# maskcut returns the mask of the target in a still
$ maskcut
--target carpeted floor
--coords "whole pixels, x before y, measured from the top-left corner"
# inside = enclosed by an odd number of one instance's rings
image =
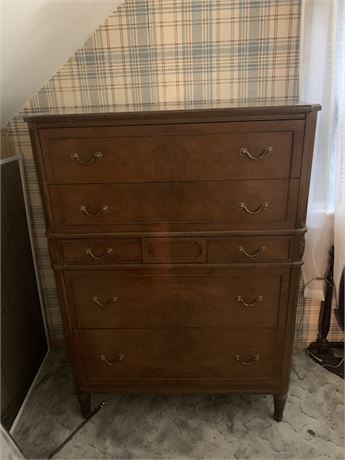
[[[143,459],[159,458],[198,459],[328,459],[344,459],[344,381],[312,362],[303,351],[294,354],[291,388],[283,422],[277,423],[272,418],[273,402],[270,396],[243,395],[181,396],[133,395],[105,395],[92,398],[95,406],[105,399],[108,403],[89,419],[53,458],[70,459],[120,459],[124,458]],[[69,435],[83,422],[73,390],[69,365],[61,352],[51,352],[40,375],[36,386],[14,431],[14,437],[27,458],[48,458]]]

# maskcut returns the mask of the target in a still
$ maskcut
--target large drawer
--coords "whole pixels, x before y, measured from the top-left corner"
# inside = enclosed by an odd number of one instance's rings
[[[234,381],[245,379],[247,384],[249,380],[273,380],[277,373],[277,360],[280,355],[281,332],[277,330],[243,329],[238,330],[230,329],[208,329],[143,329],[127,330],[123,329],[87,330],[81,330],[76,332],[77,345],[81,355],[81,367],[82,379],[89,383],[100,381],[114,381],[124,379],[139,379],[144,380],[167,379],[226,379]]]
[[[289,262],[291,251],[291,237],[287,236],[276,237],[272,236],[214,237],[172,237],[116,238],[84,238],[59,240],[58,244],[61,254],[61,262],[68,265],[102,265],[125,264],[136,264],[140,263],[149,264],[218,263]]]
[[[129,270],[105,270],[65,271],[64,276],[66,281],[70,312],[74,327],[84,328],[113,328],[208,327],[220,328],[229,327],[264,327],[269,328],[283,326],[285,321],[289,275],[289,269],[258,269],[253,268],[245,270],[225,269],[218,275],[216,270],[210,274],[208,270],[164,271],[146,269],[138,272]]]
[[[304,121],[281,121],[275,122],[220,123],[159,126],[138,126],[46,129],[41,131],[41,140],[45,156],[47,179],[48,183],[62,184],[75,183],[106,183],[196,181],[265,178],[288,178],[291,172],[294,177],[299,176]]]
[[[189,182],[169,183],[85,185],[53,185],[49,187],[54,224],[59,230],[67,232],[83,231],[77,227],[84,226],[84,231],[105,232],[104,227],[108,226],[108,231],[115,229],[125,231],[126,229],[161,228],[167,231],[177,225],[186,228],[190,226],[202,228],[209,227],[218,229],[225,228],[249,229],[294,227],[298,194],[298,180],[294,179],[290,181],[283,180],[265,180],[217,182]]]

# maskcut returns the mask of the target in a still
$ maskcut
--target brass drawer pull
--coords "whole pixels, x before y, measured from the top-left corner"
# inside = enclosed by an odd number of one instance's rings
[[[243,202],[238,203],[238,208],[241,209],[242,209],[249,214],[257,214],[268,208],[269,204],[266,200],[264,203],[258,206],[255,210],[251,210],[247,207],[245,203]]]
[[[100,308],[105,308],[110,306],[110,304],[114,304],[118,301],[118,297],[114,296],[114,297],[109,299],[108,301],[102,302],[97,296],[93,296],[92,301],[97,304]]]
[[[263,299],[263,297],[261,296],[257,296],[250,302],[246,302],[243,298],[242,296],[237,296],[237,301],[243,305],[244,307],[249,308],[253,307],[257,302],[261,302]]]
[[[100,152],[96,152],[91,156],[90,156],[88,160],[84,160],[79,157],[78,153],[74,152],[71,155],[71,159],[74,160],[75,160],[82,165],[87,166],[92,165],[97,159],[101,159],[103,156],[104,155]]]
[[[96,212],[94,213],[90,213],[87,209],[85,205],[80,205],[79,208],[80,212],[85,214],[90,217],[97,217],[104,213],[108,212],[109,208],[107,205],[102,205],[100,209]]]
[[[253,357],[247,360],[242,358],[241,355],[236,355],[235,357],[236,361],[238,361],[243,365],[250,365],[259,360],[261,357],[260,355],[256,355]]]
[[[92,259],[97,260],[102,260],[106,257],[112,253],[112,248],[106,248],[104,252],[102,254],[98,255],[94,254],[91,249],[92,248],[87,248],[85,251],[85,253],[91,257]]]
[[[100,360],[104,362],[108,365],[111,366],[116,363],[124,360],[125,356],[126,355],[122,353],[117,356],[117,357],[112,360],[108,360],[106,356],[104,354],[100,355]]]
[[[261,254],[265,252],[266,248],[266,246],[262,246],[252,253],[248,253],[245,249],[245,248],[241,246],[237,249],[239,249],[239,253],[240,252],[246,256],[246,257],[250,258],[254,258]]]
[[[267,146],[262,152],[255,156],[255,155],[250,154],[250,153],[247,148],[241,148],[240,151],[240,155],[243,156],[244,156],[251,160],[259,160],[268,155],[272,153],[273,149],[271,146]]]

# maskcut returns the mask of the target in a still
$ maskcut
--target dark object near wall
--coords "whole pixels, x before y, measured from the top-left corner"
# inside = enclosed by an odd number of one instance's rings
[[[344,301],[345,293],[345,286],[344,282],[345,272],[345,267],[342,272],[342,275],[340,280],[339,293],[339,303],[335,311],[335,314],[339,325],[342,329],[344,332],[344,305],[345,299]]]
[[[321,302],[319,319],[317,340],[309,345],[306,350],[309,355],[315,362],[331,372],[344,378],[344,355],[343,342],[329,342],[327,339],[330,327],[332,307],[332,303],[335,285],[333,276],[334,264],[334,247],[332,246],[329,252],[328,268],[325,283],[325,300]],[[344,298],[343,293],[344,289],[343,278],[340,284],[339,297],[339,304],[335,312],[340,326],[344,329],[343,317],[344,309]]]
[[[334,281],[333,277],[334,265],[334,249],[333,245],[329,251],[328,269],[326,277],[325,292],[325,300],[321,302],[321,306],[318,329],[319,328],[318,336],[317,341],[321,352],[324,346],[326,352],[328,347],[328,343],[327,338],[329,331],[330,327],[332,307],[333,291]]]
[[[14,420],[40,365],[47,351],[47,343],[44,329],[30,243],[19,165],[18,161],[12,161],[1,165],[1,312],[1,420],[5,428],[9,429]]]

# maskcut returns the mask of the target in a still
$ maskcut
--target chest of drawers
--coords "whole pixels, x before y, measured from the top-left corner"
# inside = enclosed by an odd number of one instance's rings
[[[299,275],[302,262],[306,210],[316,116],[319,106],[298,104],[281,107],[221,108],[121,113],[43,116],[27,118],[35,155],[46,216],[51,260],[55,271],[67,342],[73,367],[75,385],[84,417],[90,413],[90,393],[95,392],[246,392],[274,395],[275,419],[281,420],[288,390]]]

